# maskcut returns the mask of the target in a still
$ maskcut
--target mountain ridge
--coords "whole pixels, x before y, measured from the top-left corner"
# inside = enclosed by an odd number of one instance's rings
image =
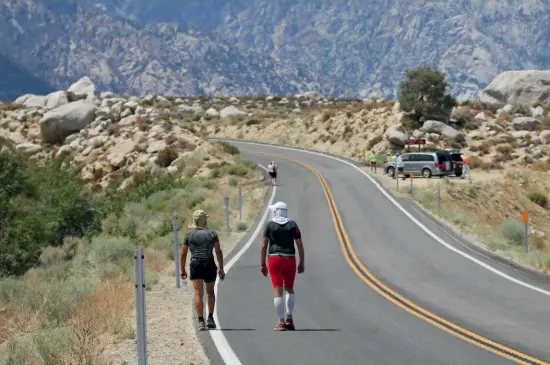
[[[14,20],[30,15],[51,19],[40,28],[32,24],[24,25],[47,31],[49,42],[43,42],[44,34],[22,37],[11,21],[1,26],[0,43],[10,45],[4,55],[57,87],[63,88],[84,75],[90,75],[100,88],[106,86],[115,91],[141,95],[145,93],[235,95],[270,93],[287,94],[313,90],[329,97],[364,97],[375,96],[396,99],[406,69],[429,66],[439,69],[447,75],[452,95],[460,99],[472,99],[502,71],[527,69],[540,70],[550,66],[550,33],[543,31],[550,20],[550,4],[541,0],[509,0],[505,5],[493,0],[485,1],[461,0],[450,3],[427,2],[416,0],[373,0],[366,6],[360,0],[347,0],[334,3],[328,0],[320,0],[313,3],[302,0],[269,1],[265,0],[236,1],[208,0],[189,0],[185,2],[130,0],[101,0],[62,4],[57,0],[43,0],[34,7],[24,0],[7,0],[0,8],[0,17],[11,13],[6,8],[18,8]],[[27,59],[29,49],[36,51],[35,43],[39,43],[38,54],[54,44],[59,59],[72,55],[60,40],[82,43],[82,49],[72,50],[81,65],[77,66],[54,59],[41,66]],[[107,84],[96,64],[110,63],[111,72],[120,74]],[[120,52],[132,53],[140,62],[121,59]],[[91,32],[86,32],[78,26],[78,21],[91,25]],[[90,46],[100,54],[92,55],[85,51]],[[194,42],[182,42],[185,37],[196,38]],[[173,42],[179,55],[170,51]]]

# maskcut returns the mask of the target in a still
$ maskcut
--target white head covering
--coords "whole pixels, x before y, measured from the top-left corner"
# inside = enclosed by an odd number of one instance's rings
[[[283,202],[278,202],[270,206],[270,219],[274,222],[281,225],[285,224],[291,220],[288,217],[288,209],[287,205]]]

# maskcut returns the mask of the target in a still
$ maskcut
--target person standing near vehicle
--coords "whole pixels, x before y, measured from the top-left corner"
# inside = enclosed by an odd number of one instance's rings
[[[278,202],[270,207],[270,220],[265,226],[262,243],[261,254],[261,272],[264,277],[270,274],[273,288],[274,304],[277,313],[278,323],[274,329],[278,331],[295,330],[293,315],[295,304],[294,284],[296,273],[304,273],[304,251],[301,233],[299,228],[296,222],[288,218],[288,206],[283,202]],[[295,249],[295,243],[297,247],[300,261],[296,266]],[[283,300],[283,289],[286,293],[286,301]],[[266,254],[270,257],[266,266]],[[286,305],[286,319],[285,316],[285,303]]]
[[[213,317],[215,302],[214,286],[217,274],[223,281],[225,277],[223,256],[217,232],[207,228],[207,221],[208,215],[202,210],[197,210],[193,213],[192,222],[188,225],[192,230],[185,235],[184,242],[180,254],[181,273],[180,277],[184,280],[187,280],[186,261],[188,250],[191,250],[190,271],[190,279],[193,283],[195,307],[197,313],[199,324],[199,330],[214,329],[217,327]],[[206,326],[204,318],[204,306],[203,302],[204,286],[206,287],[209,314]],[[218,261],[219,269],[216,266],[213,253],[214,249]]]
[[[395,160],[395,164],[397,168],[397,171],[394,172],[394,178],[398,178],[399,174],[399,173],[403,173],[404,164],[403,164],[401,155],[397,155],[396,159]]]
[[[371,168],[371,172],[377,173],[376,172],[376,165],[377,159],[376,155],[374,151],[371,151],[371,153],[369,159]]]
[[[463,161],[463,168],[462,179],[469,178],[470,176],[470,157],[469,155],[465,155],[462,157]]]

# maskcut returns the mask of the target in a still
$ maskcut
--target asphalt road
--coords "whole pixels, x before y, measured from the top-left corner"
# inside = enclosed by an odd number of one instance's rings
[[[394,304],[367,285],[346,261],[323,188],[317,176],[298,163],[264,155],[270,153],[302,161],[319,171],[327,182],[354,250],[361,262],[380,281],[420,307],[464,329],[533,358],[532,363],[550,362],[550,297],[504,278],[446,248],[424,232],[398,209],[362,174],[348,165],[317,155],[265,146],[235,143],[239,148],[258,152],[243,152],[243,156],[266,166],[270,159],[275,159],[279,166],[280,183],[275,200],[288,203],[290,217],[297,221],[303,233],[306,256],[306,271],[296,279],[296,332],[275,332],[276,317],[272,299],[270,279],[262,276],[259,269],[260,237],[232,268],[218,290],[218,317],[226,339],[242,364],[425,364],[512,364],[516,362],[458,337]],[[467,253],[511,276],[548,291],[550,287],[548,280],[472,252]],[[415,216],[447,242],[463,250],[467,250],[445,234],[428,218],[414,211]]]

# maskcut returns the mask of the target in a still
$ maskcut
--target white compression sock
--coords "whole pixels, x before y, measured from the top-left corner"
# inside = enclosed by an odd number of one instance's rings
[[[285,307],[284,304],[283,297],[278,297],[274,298],[274,305],[277,312],[278,319],[280,320],[284,320]]]
[[[291,294],[287,293],[286,296],[286,307],[287,315],[292,316],[293,316],[295,304],[295,294]]]

